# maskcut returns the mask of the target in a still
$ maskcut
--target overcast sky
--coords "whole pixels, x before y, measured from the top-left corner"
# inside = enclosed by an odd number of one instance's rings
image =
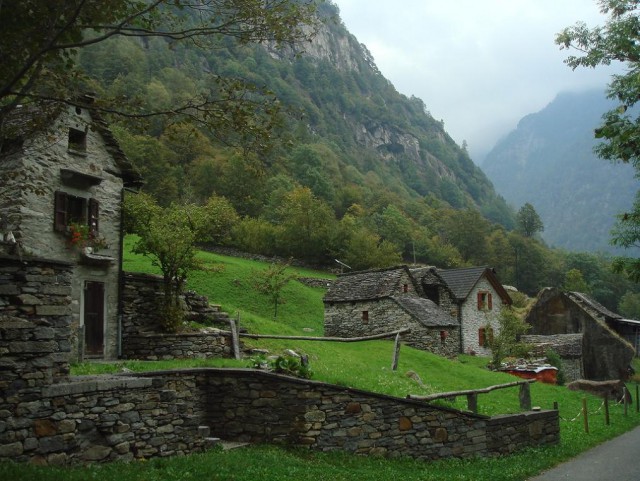
[[[435,119],[445,121],[445,128],[458,144],[467,141],[472,158],[478,163],[500,138],[515,128],[522,116],[541,110],[560,92],[599,88],[605,89],[612,71],[604,68],[572,70],[563,63],[568,53],[554,44],[555,35],[564,28],[583,20],[589,26],[603,25],[606,18],[599,11],[596,0],[390,0],[333,0],[340,10],[340,15],[348,30],[367,46],[383,75],[392,82],[400,93],[421,98]]]

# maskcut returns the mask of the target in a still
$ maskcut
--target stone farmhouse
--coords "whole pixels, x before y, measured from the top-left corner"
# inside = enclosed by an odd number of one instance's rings
[[[580,378],[597,381],[616,379],[627,379],[628,369],[635,354],[635,348],[616,329],[623,325],[619,320],[621,316],[617,315],[584,294],[576,292],[564,292],[556,288],[544,288],[538,295],[536,301],[524,320],[532,326],[531,335],[524,337],[525,341],[543,347],[555,349],[569,369],[567,379],[572,380]]]
[[[503,306],[511,305],[512,301],[509,295],[500,282],[494,269],[484,266],[454,269],[445,269],[425,268],[413,270],[413,275],[417,278],[424,297],[432,300],[441,307],[449,310],[450,314],[456,317],[460,326],[460,352],[482,355],[490,355],[489,343],[499,331],[499,324],[498,320]]]
[[[450,356],[458,353],[459,339],[459,325],[457,320],[431,300],[420,296],[415,280],[406,265],[384,269],[380,269],[342,274],[332,284],[324,297],[325,313],[325,336],[356,337],[385,333],[409,327],[412,331],[404,336],[405,341],[412,346],[442,355]]]
[[[121,287],[120,283],[122,240],[122,202],[124,189],[139,186],[140,178],[130,164],[103,120],[88,108],[69,107],[56,113],[52,123],[45,109],[22,108],[12,121],[15,128],[2,139],[0,161],[0,254],[43,259],[72,265],[71,300],[72,315],[71,332],[71,350],[73,359],[85,357],[112,359],[118,357],[121,304]],[[16,309],[26,314],[37,315],[55,315],[61,306],[45,305],[35,296],[22,292],[17,298]],[[33,129],[32,118],[48,118],[46,128]]]
[[[341,274],[331,286],[324,297],[325,311],[325,336],[356,337],[389,332],[406,327],[411,328],[411,333],[404,337],[409,345],[441,355],[452,356],[460,352],[473,352],[485,355],[489,353],[488,344],[492,336],[499,329],[498,318],[501,307],[510,304],[511,300],[492,269],[481,267],[461,269],[441,270],[432,267],[415,269],[401,266],[385,269],[380,269]]]

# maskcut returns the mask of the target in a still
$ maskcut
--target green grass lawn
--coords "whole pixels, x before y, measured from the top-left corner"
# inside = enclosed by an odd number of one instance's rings
[[[428,463],[405,459],[364,458],[342,453],[317,453],[299,449],[265,446],[253,446],[227,452],[214,450],[202,454],[141,462],[70,468],[47,468],[0,463],[0,479],[69,481],[95,479],[103,481],[208,480],[266,481],[271,480],[384,480],[393,479],[416,480],[523,480],[535,474],[640,424],[640,416],[632,405],[626,417],[622,405],[611,405],[611,425],[606,427],[600,399],[560,387],[536,383],[531,386],[532,404],[547,410],[558,402],[561,416],[561,445],[528,450],[509,456],[487,459],[459,460],[455,459]],[[372,341],[361,343],[345,343],[280,340],[244,340],[245,345],[279,353],[288,348],[307,354],[316,380],[402,397],[408,394],[426,394],[478,388],[514,381],[513,376],[484,369],[489,359],[462,355],[452,360],[403,346],[397,371],[391,371],[393,341]],[[190,276],[189,287],[209,296],[210,302],[220,304],[235,317],[239,311],[242,326],[255,333],[308,334],[318,336],[322,334],[322,289],[313,289],[291,281],[284,294],[287,301],[274,322],[269,301],[253,289],[251,280],[257,270],[266,268],[267,264],[202,252],[202,260],[216,272],[195,272]],[[228,367],[249,366],[249,360],[216,359],[154,362],[129,361],[75,365],[72,370],[75,375],[116,372],[125,367],[134,371],[188,367]],[[519,412],[518,387],[480,395],[478,399],[479,413],[489,415]],[[124,270],[156,273],[147,259],[127,252]],[[586,435],[580,413],[583,396],[587,399],[590,416],[590,432]],[[452,403],[438,401],[444,405],[466,410],[466,400],[463,396]],[[321,277],[323,273],[294,269],[299,275]],[[132,240],[127,238],[128,250]],[[632,395],[636,387],[631,383]]]

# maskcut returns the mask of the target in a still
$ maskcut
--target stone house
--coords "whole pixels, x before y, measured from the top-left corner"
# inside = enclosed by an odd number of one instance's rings
[[[460,330],[460,342],[459,351],[465,353],[473,353],[485,356],[490,355],[490,350],[488,346],[491,340],[499,331],[499,318],[502,307],[512,304],[510,296],[500,282],[494,269],[487,267],[475,267],[451,269],[427,268],[412,269],[412,274],[416,279],[416,283],[422,296],[431,300],[444,309],[457,319]]]
[[[584,294],[576,292],[564,292],[557,288],[545,288],[538,294],[536,302],[531,308],[524,320],[532,326],[531,335],[524,339],[535,344],[556,343],[559,336],[580,335],[581,373],[584,379],[599,381],[615,379],[626,379],[628,375],[628,368],[635,354],[635,348],[613,328],[617,324],[616,319],[620,317]],[[573,348],[572,353],[579,352]],[[567,357],[559,353],[563,359]]]
[[[140,179],[104,122],[97,113],[87,108],[67,107],[48,118],[44,109],[20,108],[12,121],[15,127],[0,140],[0,254],[17,256],[25,260],[36,258],[72,264],[71,301],[71,352],[74,359],[86,357],[112,359],[118,357],[121,304],[120,282],[122,242],[122,203],[124,188],[139,186]],[[43,306],[36,297],[23,294],[14,300],[24,314],[52,315],[57,306]],[[48,119],[46,129],[20,128],[39,116]]]
[[[325,336],[358,337],[383,333],[409,327],[411,332],[403,336],[406,343],[412,346],[445,356],[452,356],[458,353],[460,342],[458,320],[431,300],[420,296],[420,290],[406,265],[392,268],[353,272],[339,275],[329,288],[324,298],[325,314],[324,318]]]

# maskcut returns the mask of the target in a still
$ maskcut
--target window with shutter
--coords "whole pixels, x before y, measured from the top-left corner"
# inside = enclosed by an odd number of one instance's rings
[[[60,191],[56,191],[54,199],[54,230],[57,231],[64,232],[68,223],[68,195],[64,192]]]
[[[91,233],[96,234],[99,232],[99,201],[95,199],[91,198],[88,203],[88,222],[89,228]]]
[[[484,347],[486,342],[486,332],[485,328],[480,328],[478,331],[479,341],[479,345],[480,347]]]
[[[369,319],[369,312],[365,310],[366,311],[362,311],[362,319],[363,323],[368,323]]]

